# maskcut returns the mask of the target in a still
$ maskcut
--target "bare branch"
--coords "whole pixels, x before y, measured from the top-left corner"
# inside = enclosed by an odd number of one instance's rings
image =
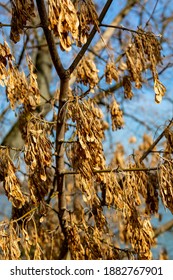
[[[158,4],[159,0],[156,0],[156,2],[154,6],[153,10],[149,18],[146,23],[145,27],[147,27],[151,19],[152,18]]]
[[[123,26],[119,26],[104,24],[100,24],[99,26],[101,27],[112,28],[121,30],[126,31],[127,31],[134,33],[138,33],[136,34],[142,33],[136,30],[130,29]]]
[[[171,220],[167,222],[156,229],[155,229],[154,233],[155,233],[154,237],[156,238],[157,237],[161,234],[169,230],[173,227],[173,220]]]
[[[168,125],[164,130],[153,143],[149,148],[148,150],[144,152],[139,161],[141,164],[142,162],[148,155],[153,149],[157,144],[164,136],[166,131],[167,131],[167,129],[171,127],[173,123],[173,118],[169,123]]]
[[[104,32],[101,37],[98,41],[94,46],[92,49],[93,52],[98,54],[100,50],[101,51],[106,46],[114,32],[114,30],[109,28],[107,28]],[[114,19],[112,23],[112,25],[118,25],[128,13],[131,9],[138,1],[136,0],[129,0],[126,5],[119,13]],[[91,60],[94,56],[94,54],[90,53],[89,56]]]
[[[93,171],[94,174],[99,173],[112,173],[110,172],[114,173],[129,172],[137,172],[141,171],[146,172],[151,171],[155,171],[159,169],[159,167],[147,168],[118,168],[120,167],[113,169],[94,170]],[[61,173],[65,175],[70,174],[80,174],[80,172],[76,171],[68,171],[68,170]]]
[[[7,6],[8,2],[7,4],[1,3],[0,2],[0,6],[6,10],[7,12],[11,14],[11,8],[10,10]]]
[[[82,48],[73,62],[69,68],[70,75],[72,73],[80,61],[87,50],[97,31],[97,27],[95,26],[94,26],[86,43]],[[99,17],[99,23],[101,23],[107,12],[109,8],[113,1],[114,0],[108,0],[105,5]]]
[[[37,25],[23,25],[23,28],[30,29],[39,28],[43,26],[39,24]],[[9,24],[5,24],[1,22],[0,23],[0,28],[5,27],[10,27],[13,25]]]
[[[119,26],[104,24],[100,24],[99,26],[101,27],[112,28],[121,30],[126,31],[127,31],[138,34],[143,34],[143,33],[139,31],[141,30],[136,30],[127,28],[123,26]],[[157,35],[154,36],[162,37],[161,36],[161,34]],[[150,36],[150,35],[149,33],[148,36]],[[154,34],[151,35],[152,37],[153,35]]]
[[[46,9],[45,5],[44,0],[36,0],[37,4],[37,6],[42,25],[47,42],[52,60],[57,73],[60,78],[62,78],[65,76],[66,72],[61,62],[59,55],[57,51],[56,46],[53,35],[51,31],[48,27],[49,23],[48,22],[48,18]]]

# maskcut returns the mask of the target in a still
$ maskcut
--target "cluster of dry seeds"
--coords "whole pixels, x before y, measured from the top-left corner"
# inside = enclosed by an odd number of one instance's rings
[[[22,34],[27,22],[31,21],[33,17],[35,17],[36,14],[35,13],[34,1],[32,0],[25,1],[13,0],[15,1],[11,1],[12,5],[12,11],[11,28],[10,39],[15,43],[17,43],[20,39],[20,34]]]
[[[87,1],[77,0],[73,1],[69,0],[59,0],[61,1],[54,0],[49,1],[49,27],[59,39],[61,48],[66,51],[70,51],[74,40],[78,46],[82,46],[87,40],[91,24],[95,24],[98,28],[98,17],[92,0]]]

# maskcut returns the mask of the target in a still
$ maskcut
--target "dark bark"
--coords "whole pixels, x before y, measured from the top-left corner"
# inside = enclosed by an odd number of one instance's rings
[[[54,37],[51,31],[48,27],[49,25],[47,13],[44,0],[36,0],[37,4],[38,11],[40,18],[42,27],[44,31],[45,36],[47,41],[49,50],[52,60],[54,66],[56,70],[59,77],[63,79],[66,74],[66,72],[63,67],[58,53],[56,47],[55,40],[54,42]]]
[[[65,188],[65,175],[61,174],[64,169],[64,147],[62,142],[65,136],[65,115],[66,117],[65,103],[67,102],[69,86],[70,74],[69,76],[68,71],[63,68],[59,55],[57,51],[56,46],[52,32],[48,29],[48,18],[44,0],[36,0],[37,4],[38,10],[40,17],[41,22],[47,42],[49,50],[52,60],[53,64],[60,79],[60,89],[59,106],[57,118],[56,139],[56,177],[58,196],[58,207],[59,205],[58,214],[59,220],[62,231],[64,235],[64,244],[61,257],[62,258],[65,256],[68,250],[67,239],[67,229],[68,221],[67,216],[68,214],[66,209]]]

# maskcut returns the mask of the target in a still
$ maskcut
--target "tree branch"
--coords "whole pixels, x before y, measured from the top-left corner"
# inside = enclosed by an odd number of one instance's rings
[[[49,25],[47,13],[45,5],[44,0],[36,0],[37,4],[37,6],[41,22],[42,27],[44,31],[45,36],[47,41],[48,46],[52,60],[57,73],[60,78],[64,78],[66,74],[66,72],[61,62],[59,55],[57,51],[56,46],[53,35],[51,31],[48,27]]]
[[[101,37],[93,47],[92,50],[95,53],[99,54],[99,53],[108,43],[114,32],[114,30],[109,28],[107,28],[104,32]],[[112,22],[112,25],[114,25],[118,26],[123,19],[128,13],[131,9],[138,1],[139,0],[129,0],[126,5],[118,14],[114,19]],[[93,59],[94,55],[95,54],[89,53],[89,58],[92,59]]]
[[[10,10],[7,6],[8,2],[7,4],[1,3],[0,2],[0,6],[6,10],[7,12],[11,14],[11,8]]]
[[[73,62],[69,68],[70,75],[72,73],[77,66],[80,61],[84,55],[88,48],[95,35],[97,31],[97,27],[95,26],[94,26],[86,43],[82,48]],[[113,1],[114,0],[108,0],[105,5],[100,15],[98,21],[99,19],[99,23],[100,25],[107,12],[109,8]]]
[[[142,34],[144,33],[139,30],[130,29],[123,26],[119,26],[104,24],[100,24],[99,26],[101,27],[112,28],[121,30],[125,31],[129,31],[129,32],[138,34]],[[160,37],[161,37],[161,34],[157,35],[154,36]],[[150,35],[150,34],[147,34],[149,37]],[[151,36],[152,36],[154,35],[152,33]]]
[[[101,27],[112,28],[121,30],[126,31],[133,32],[131,33],[144,34],[142,32],[135,30],[127,28],[123,26],[119,26],[104,24],[100,24],[99,26]]]
[[[160,228],[155,229],[154,234],[155,239],[157,237],[161,234],[169,230],[173,227],[173,220],[171,220],[167,222],[159,227]]]
[[[93,171],[94,174],[99,173],[109,173],[113,172],[113,173],[130,172],[137,172],[141,171],[146,172],[151,171],[155,171],[159,169],[159,167],[147,168],[118,168],[120,167],[113,169],[94,170]],[[64,171],[60,174],[67,175],[80,174],[80,172],[78,171],[71,171],[65,170],[67,171]]]
[[[37,25],[23,25],[23,28],[29,29],[33,29],[38,28],[43,26],[39,24]],[[5,27],[12,27],[12,24],[5,24],[1,22],[0,23],[0,28]]]
[[[144,152],[139,161],[141,164],[142,162],[148,155],[153,149],[162,138],[165,134],[166,130],[171,127],[173,123],[173,119],[172,119],[165,129],[163,131],[153,143],[148,149],[148,150]]]
[[[67,233],[68,215],[66,207],[65,188],[65,181],[64,174],[61,173],[64,169],[64,147],[62,141],[64,140],[65,132],[65,120],[66,112],[64,106],[66,102],[68,97],[69,83],[69,77],[70,79],[69,71],[66,71],[63,67],[59,55],[57,51],[56,46],[52,32],[49,30],[48,25],[49,25],[48,18],[45,6],[44,0],[36,0],[39,14],[40,16],[41,22],[47,42],[50,54],[57,73],[60,78],[60,88],[59,107],[57,119],[56,134],[56,154],[57,152],[56,161],[56,173],[58,197],[58,206],[59,210],[58,215],[61,228],[62,232],[64,235],[64,241],[62,253],[64,256],[68,250]],[[54,186],[55,189],[55,183]]]
[[[152,12],[149,18],[146,23],[145,27],[147,27],[148,26],[151,19],[152,18],[158,4],[159,0],[156,0],[156,2]]]

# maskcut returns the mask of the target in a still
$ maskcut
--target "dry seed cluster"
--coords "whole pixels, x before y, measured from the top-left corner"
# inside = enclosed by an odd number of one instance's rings
[[[139,89],[142,87],[142,74],[146,69],[150,69],[151,72],[154,80],[155,101],[159,103],[161,102],[166,90],[165,88],[159,80],[157,71],[156,66],[162,61],[160,44],[158,40],[152,32],[145,32],[139,28],[138,33],[138,34],[134,36],[133,41],[133,43],[127,48],[126,53],[126,58],[127,68],[129,72],[129,81],[135,83],[135,87]],[[125,83],[124,81],[124,87],[128,87],[126,85],[127,80]]]
[[[21,72],[15,67],[13,62],[14,60],[7,42],[4,42],[4,45],[0,44],[0,83],[2,86],[6,86],[6,90],[7,98],[9,99],[11,108],[14,109],[17,103],[22,103],[26,111],[31,110],[29,109],[34,110],[36,107],[40,102],[40,93],[38,87],[37,80],[37,76],[34,72],[34,67],[30,57],[28,55],[27,60],[29,72],[29,77],[28,79],[24,73],[25,72]]]
[[[25,144],[25,148],[24,155],[26,164],[29,166],[29,188],[31,195],[32,200],[36,203],[44,198],[48,191],[50,187],[51,180],[49,170],[52,161],[51,144],[47,134],[47,129],[44,123],[39,122],[38,119],[32,118],[27,124]]]
[[[116,130],[122,128],[124,124],[123,116],[123,112],[122,111],[119,107],[119,105],[116,101],[115,98],[111,104],[110,109],[112,121],[112,130]]]
[[[59,0],[61,1],[53,0],[49,1],[49,27],[59,39],[61,48],[66,51],[70,51],[74,40],[78,46],[82,46],[87,40],[90,29],[90,24],[94,24],[98,26],[98,19],[94,4],[93,4],[92,0],[87,1],[77,0],[73,1],[69,0]]]
[[[34,6],[34,2],[33,0],[29,0],[25,1],[13,0],[15,1],[11,1],[12,5],[12,13],[11,26],[10,39],[15,43],[17,43],[20,39],[20,34],[22,34],[24,30],[26,23],[31,21],[33,17],[35,17],[36,16]]]
[[[82,84],[87,85],[92,89],[98,84],[99,80],[98,74],[99,70],[96,67],[95,63],[91,60],[86,57],[84,57],[81,61],[76,70],[76,73],[75,73],[77,80],[77,82],[84,83]]]
[[[20,183],[15,173],[16,171],[15,167],[9,155],[9,151],[7,149],[5,150],[0,149],[0,181],[4,181],[4,188],[8,198],[11,202],[13,206],[17,208],[21,208],[25,203],[25,198],[23,194],[22,193]]]

